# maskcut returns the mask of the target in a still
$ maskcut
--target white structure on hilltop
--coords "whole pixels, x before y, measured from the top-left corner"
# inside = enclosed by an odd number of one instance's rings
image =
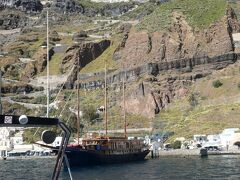
[[[42,5],[51,4],[53,3],[53,0],[41,0],[41,3]]]

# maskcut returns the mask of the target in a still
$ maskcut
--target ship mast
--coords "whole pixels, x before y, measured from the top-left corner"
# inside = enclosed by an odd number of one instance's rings
[[[79,59],[80,61],[79,57],[81,56],[78,56],[77,69],[77,141],[79,145],[80,131],[80,95],[79,88],[80,90],[79,77],[79,72],[80,66]]]
[[[125,101],[125,85],[126,71],[124,71],[123,83],[122,87],[123,85],[123,108],[124,112],[123,116],[124,120],[124,133],[125,139],[127,137],[126,122],[126,116]]]
[[[1,92],[2,84],[2,71],[0,69],[0,115],[2,115],[2,107],[1,94],[2,90]]]
[[[105,128],[106,132],[105,133],[107,137],[108,131],[108,127],[107,112],[107,77],[106,76],[107,72],[107,68],[106,61],[105,62],[105,112],[104,110],[105,114]]]
[[[48,12],[48,8],[47,11],[47,117],[49,117],[49,100],[50,102],[49,98],[50,94],[49,81],[49,27]]]

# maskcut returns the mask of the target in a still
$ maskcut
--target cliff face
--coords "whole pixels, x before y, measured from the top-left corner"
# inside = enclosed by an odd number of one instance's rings
[[[47,50],[42,48],[38,50],[33,56],[34,61],[31,61],[26,64],[22,72],[21,71],[20,79],[23,81],[28,82],[30,78],[31,78],[38,74],[39,73],[43,72],[47,65]],[[53,48],[50,48],[49,51],[49,59],[50,61],[54,53]]]
[[[35,87],[31,85],[22,83],[16,84],[5,83],[3,87],[2,88],[2,93],[17,93],[15,94],[22,93],[29,93],[33,91],[43,91],[43,88],[41,87]]]
[[[90,2],[85,2],[70,0],[55,0],[52,5],[51,7],[54,11],[62,13],[62,12],[67,13],[79,13],[83,14],[87,16],[94,17],[98,15],[105,16],[117,16],[127,12],[131,9],[134,8],[135,4],[134,2],[130,2],[123,4],[117,4],[117,5],[106,3],[105,4]]]
[[[10,8],[8,7],[12,8],[15,8],[28,13],[34,12],[34,13],[42,11],[43,7],[43,5],[42,5],[40,0],[19,0],[15,1],[0,1],[0,6],[2,5],[3,10],[5,7]]]
[[[127,34],[128,39],[123,39],[123,41],[126,41],[124,46],[121,50],[116,52],[121,55],[122,60],[126,67],[134,67],[140,64],[151,62],[155,62],[168,61],[181,58],[187,58],[207,56],[211,57],[231,52],[234,50],[232,39],[232,32],[240,31],[239,25],[236,18],[233,12],[229,7],[225,16],[219,21],[214,23],[207,29],[200,31],[194,31],[188,24],[185,19],[183,15],[176,12],[173,13],[173,23],[167,32],[156,32],[152,33],[144,32],[131,32]]]
[[[82,68],[102,54],[110,45],[110,41],[108,40],[103,40],[101,41],[96,43],[90,42],[92,43],[86,43],[78,45],[74,45],[67,49],[66,53],[61,63],[61,67],[60,67],[63,73],[65,73],[68,71],[72,70],[70,77],[69,76],[67,85],[68,87],[72,87],[74,83],[74,82],[77,78],[77,73],[78,69],[77,66],[73,66],[78,64],[76,63],[79,61],[80,68]]]
[[[232,38],[232,32],[240,32],[240,27],[235,15],[231,8],[228,8],[224,17],[214,23],[204,30],[194,29],[189,25],[186,17],[179,12],[173,11],[171,16],[172,20],[171,26],[165,31],[158,32],[136,31],[133,25],[125,25],[117,35],[122,34],[122,40],[119,44],[112,57],[115,61],[124,66],[124,69],[108,73],[107,83],[113,90],[114,95],[109,98],[112,104],[118,105],[123,103],[119,93],[122,88],[122,81],[125,76],[124,70],[126,73],[126,108],[129,113],[138,114],[152,118],[163,109],[167,107],[175,98],[186,96],[189,92],[189,87],[196,79],[204,77],[216,70],[222,69],[233,63],[237,60],[237,54],[234,53],[234,48]],[[67,49],[60,63],[60,68],[63,73],[70,75],[65,86],[67,88],[73,88],[76,83],[77,75],[79,70],[76,64],[80,63],[80,69],[100,56],[111,44],[110,40],[101,40],[103,41],[72,45]],[[79,0],[78,4],[71,0],[56,0],[52,6],[56,11],[70,13],[83,13],[89,16],[118,14],[126,11],[133,7],[133,4],[119,7],[111,5],[101,8],[84,7]],[[32,58],[37,61],[24,64],[21,68],[24,70],[19,74],[19,67],[11,64],[13,63],[8,64],[2,68],[5,76],[11,73],[16,73],[20,80],[27,81],[32,77],[44,70],[46,66],[46,49],[38,49]],[[90,74],[81,74],[81,88],[89,89],[104,88],[104,72]],[[25,26],[23,17],[15,16],[0,20],[0,26],[3,30]],[[53,41],[61,40],[55,32]],[[35,41],[28,36],[27,41]],[[5,92],[9,92],[11,88],[8,88]],[[14,58],[14,63],[19,62]],[[110,54],[107,58],[112,55],[112,50]],[[51,50],[50,55],[54,54]],[[22,44],[26,45],[26,41]]]
[[[28,12],[41,12],[43,9],[43,5],[42,5],[40,0],[19,0],[15,2],[14,7],[15,7],[23,11]]]
[[[229,65],[235,63],[237,60],[237,54],[232,53],[222,55],[213,57],[190,58],[186,59],[177,59],[173,61],[165,62],[167,61],[156,63],[150,63],[123,71],[117,72],[108,72],[107,84],[112,88],[115,93],[119,92],[119,88],[121,89],[122,81],[126,74],[126,108],[128,113],[137,114],[151,118],[152,118],[163,109],[167,107],[169,103],[171,103],[174,98],[178,98],[187,95],[189,86],[197,79],[202,78],[210,74],[215,70],[223,69]],[[81,81],[85,81],[87,83],[81,83],[81,88],[86,89],[95,89],[104,87],[104,73],[92,74],[80,74]],[[116,100],[122,104],[121,94],[119,94],[114,97],[120,97]],[[93,81],[90,80],[93,76],[99,80]]]
[[[123,63],[127,78],[126,108],[129,113],[138,114],[152,118],[176,98],[186,96],[189,92],[189,87],[196,79],[204,77],[216,70],[222,69],[236,62],[238,56],[234,53],[234,47],[232,39],[232,32],[240,32],[240,27],[235,15],[231,8],[226,10],[226,15],[220,20],[211,25],[208,29],[202,30],[195,30],[189,25],[182,14],[173,12],[173,23],[167,32],[157,32],[149,33],[145,31],[137,32],[133,30],[127,31],[123,31],[123,37],[113,56],[114,59]],[[122,71],[117,73],[109,74],[108,83],[111,86],[117,91],[124,76]],[[92,88],[103,87],[102,77],[97,76],[101,79],[99,80],[81,84],[82,88],[90,89]],[[117,101],[121,101],[120,97]]]

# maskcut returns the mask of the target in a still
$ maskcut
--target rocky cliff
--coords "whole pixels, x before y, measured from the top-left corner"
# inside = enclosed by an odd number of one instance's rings
[[[9,1],[0,1],[0,5],[2,9],[7,8],[14,8],[28,13],[32,13],[41,12],[43,8],[43,5],[42,5],[40,0],[17,0],[13,1],[7,0]]]
[[[240,27],[235,14],[231,8],[227,8],[225,14],[205,28],[199,28],[193,27],[185,13],[180,11],[174,7],[169,13],[168,18],[171,18],[167,27],[163,30],[138,29],[138,25],[125,25],[120,27],[120,31],[116,33],[111,30],[111,35],[115,41],[121,36],[118,47],[113,46],[112,50],[107,52],[106,58],[112,57],[113,60],[123,67],[113,72],[108,72],[107,82],[113,93],[109,99],[112,106],[122,104],[119,92],[123,88],[121,83],[126,74],[126,108],[129,113],[138,114],[152,118],[163,109],[167,107],[175,98],[186,96],[189,92],[189,87],[195,80],[206,76],[217,70],[222,69],[236,62],[237,58],[234,47],[232,33],[240,31]],[[70,75],[65,86],[67,88],[72,88],[76,85],[77,73],[88,64],[93,62],[97,57],[101,56],[111,43],[110,39],[79,44],[74,44],[69,47],[64,54],[59,67],[62,73]],[[120,14],[135,6],[131,3],[125,7],[123,3],[121,6],[111,5],[93,7],[85,4],[81,4],[81,1],[66,0],[55,0],[51,8],[58,12],[69,13],[82,13],[90,16],[103,15],[110,16]],[[22,81],[27,81],[32,77],[44,70],[46,65],[46,53],[45,49],[38,48],[32,57],[35,61],[30,62],[21,67],[24,71],[19,74],[17,71],[17,66],[9,64],[3,67],[4,76],[13,71]],[[95,89],[104,87],[104,72],[97,73],[81,74],[81,88],[86,89]],[[2,23],[2,27],[21,27],[22,23],[15,25],[15,21],[9,21]],[[67,37],[57,35],[57,29],[53,34],[54,39],[51,41],[58,41]],[[103,61],[98,61],[98,65],[103,64]],[[19,60],[14,59],[14,63],[17,64]],[[28,41],[32,41],[31,37],[27,37]],[[76,67],[79,61],[80,68]],[[179,2],[189,2],[184,0]],[[158,19],[153,19],[155,23]],[[100,57],[100,60],[105,59]]]
[[[123,41],[124,47],[119,50],[120,51],[115,52],[120,56],[126,67],[134,67],[140,64],[151,62],[157,62],[168,61],[181,58],[189,58],[207,56],[212,57],[234,51],[232,39],[232,32],[240,32],[240,27],[237,20],[235,15],[232,9],[228,8],[224,17],[220,20],[214,23],[207,29],[200,31],[196,31],[189,25],[185,19],[184,15],[174,11],[172,15],[173,23],[167,32],[155,32],[151,33],[146,31],[135,32],[131,32],[124,35]]]
[[[27,82],[36,75],[42,72],[43,72],[46,67],[47,63],[47,53],[46,49],[42,48],[40,48],[33,56],[33,61],[31,61],[25,64],[23,69],[20,75],[20,80]],[[54,53],[53,48],[50,48],[49,51],[49,59],[50,61]]]
[[[210,74],[215,70],[220,70],[237,61],[238,55],[234,53],[230,53],[213,57],[204,56],[206,57],[192,58],[186,58],[178,59],[166,62],[150,63],[123,71],[117,72],[108,72],[107,85],[117,92],[121,86],[122,79],[125,78],[127,91],[126,105],[129,113],[138,114],[149,117],[153,117],[169,104],[174,98],[185,96],[188,92],[189,86],[197,79],[202,78]],[[97,73],[92,74],[81,74],[80,79],[86,83],[80,83],[80,87],[87,90],[100,88],[104,88],[104,73]],[[96,81],[89,80],[95,75]],[[121,99],[117,99],[117,101],[121,101]]]
[[[43,5],[42,5],[40,0],[19,0],[15,2],[13,6],[21,10],[29,13],[34,12],[41,12],[43,9]]]
[[[173,23],[167,31],[150,32],[144,31],[137,32],[134,29],[122,31],[122,39],[113,56],[115,60],[120,61],[126,70],[127,82],[127,93],[126,108],[129,113],[138,114],[152,118],[176,98],[187,95],[189,87],[196,79],[204,77],[216,70],[222,69],[236,62],[238,56],[234,52],[234,47],[232,39],[232,32],[240,32],[240,26],[232,9],[228,7],[225,16],[212,24],[208,28],[201,30],[195,30],[188,24],[183,14],[174,11],[172,14]],[[119,84],[124,76],[123,72],[109,74],[108,81],[109,86],[112,86],[114,90],[119,90]],[[80,84],[82,87],[88,89],[99,87],[103,87],[103,77],[99,76],[98,80]],[[121,101],[121,98],[116,101]]]
[[[27,17],[21,12],[16,10],[12,10],[6,9],[2,11],[0,11],[0,29],[4,29],[5,30],[19,28],[23,27],[27,25]]]
[[[17,93],[15,94],[29,93],[33,91],[43,91],[43,88],[41,87],[35,87],[31,85],[22,83],[5,83],[1,90],[2,90],[2,93]]]
[[[132,2],[124,3],[110,3],[112,4],[106,3],[97,3],[88,1],[60,0],[55,0],[52,4],[51,9],[58,12],[63,13],[80,13],[91,17],[100,16],[98,15],[105,16],[117,16],[127,12],[134,7],[136,3]]]
[[[70,76],[68,80],[68,82],[66,86],[71,87],[73,87],[74,82],[77,78],[76,77],[78,69],[77,67],[78,63],[77,63],[79,60],[79,64],[80,68],[82,68],[95,59],[103,53],[110,45],[110,41],[108,40],[103,40],[99,42],[94,42],[86,43],[78,45],[74,45],[68,48],[61,62],[61,68],[60,66],[62,72],[65,73],[71,70],[72,71]]]

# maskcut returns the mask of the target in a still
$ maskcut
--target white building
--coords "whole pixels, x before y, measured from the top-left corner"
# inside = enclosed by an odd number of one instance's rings
[[[214,135],[208,135],[207,138],[207,142],[205,143],[203,143],[203,147],[218,147],[218,148],[227,150],[229,149],[238,148],[233,144],[239,141],[240,143],[240,133],[238,133],[239,129],[240,128],[228,128],[223,130],[222,133]]]
[[[11,143],[9,138],[10,132],[9,128],[3,127],[1,128],[0,129],[0,156],[3,157],[7,156],[7,151],[11,149]]]
[[[23,135],[22,137],[23,131],[20,131],[17,133],[12,137],[10,137],[10,141],[12,145],[12,146],[21,145],[23,144]]]
[[[218,134],[214,135],[208,135],[207,137],[207,141],[201,145],[203,146],[201,147],[206,147],[204,148],[208,147],[213,147],[211,148],[216,147],[218,147],[216,148],[222,149],[223,145],[222,147],[220,136],[221,135]]]
[[[14,149],[15,149],[15,147],[21,146],[23,143],[23,136],[22,138],[23,131],[20,129],[17,130],[21,130],[13,136],[11,138],[11,132],[15,132],[17,128],[3,127],[1,128],[0,129],[0,155],[1,157],[8,156],[8,152]]]
[[[229,129],[224,129],[221,134],[219,134],[222,146],[229,148],[227,147],[231,146],[235,146],[234,145],[235,142],[232,141],[235,136],[235,134],[238,130],[239,132],[239,128],[227,128]]]
[[[194,135],[193,139],[195,144],[202,144],[206,142],[207,140],[207,135],[203,134],[199,135]]]

